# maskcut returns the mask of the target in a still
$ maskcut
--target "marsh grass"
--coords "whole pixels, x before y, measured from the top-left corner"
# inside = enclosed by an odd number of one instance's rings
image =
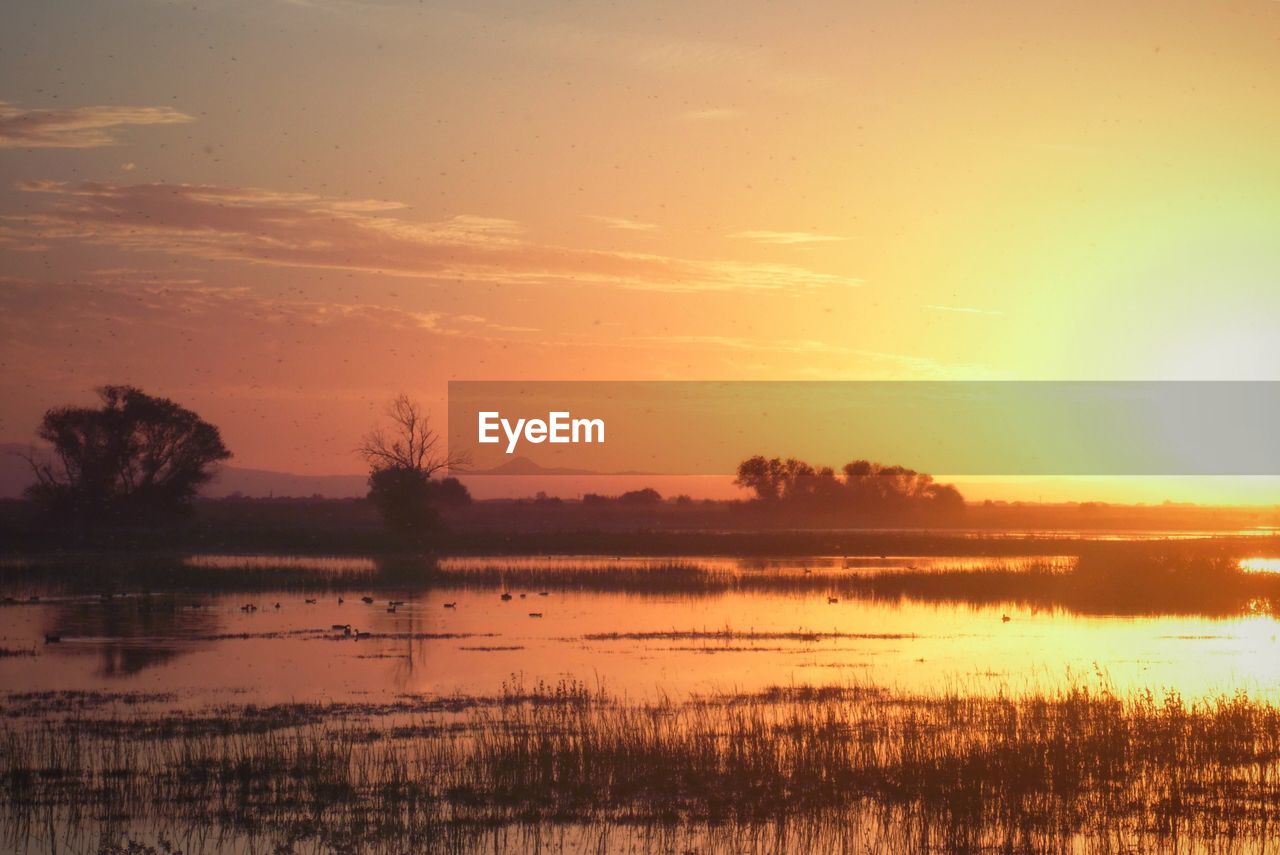
[[[1060,848],[1093,833],[1129,848],[1181,841],[1209,846],[1267,839],[1280,798],[1280,707],[1241,694],[1191,702],[1175,694],[1117,695],[1104,685],[1077,684],[1059,691],[1005,696],[904,694],[869,685],[781,686],[756,693],[695,696],[684,700],[630,701],[574,682],[528,688],[512,683],[500,697],[368,708],[222,708],[205,717],[231,723],[221,728],[170,715],[9,722],[0,729],[0,808],[15,827],[43,814],[158,824],[218,826],[284,839],[396,849],[450,841],[460,848],[497,828],[555,827],[704,828],[712,838],[764,827],[837,837],[853,829],[895,829],[900,848]],[[271,726],[238,727],[257,718]]]
[[[36,656],[36,651],[34,647],[13,648],[0,646],[0,659],[6,658],[28,656]]]
[[[1223,551],[1163,544],[1097,544],[1082,553],[1069,568],[1035,562],[1019,567],[996,564],[984,569],[945,570],[924,574],[900,571],[878,572],[837,587],[847,595],[883,600],[906,599],[963,602],[981,606],[1009,603],[1041,608],[1059,608],[1082,614],[1146,615],[1163,614],[1192,614],[1221,617],[1250,613],[1272,613],[1280,599],[1280,574],[1245,573],[1240,567],[1239,559]]]
[[[419,556],[363,557],[244,555],[59,555],[0,566],[0,605],[28,605],[34,591],[109,596],[133,592],[228,592],[301,591],[334,593],[368,591],[415,592],[441,588],[517,591],[532,599],[547,591],[610,592],[646,596],[714,596],[730,593],[817,595],[834,598],[962,602],[975,605],[1016,604],[1094,614],[1194,614],[1220,616],[1271,611],[1280,600],[1280,573],[1244,572],[1238,561],[1248,553],[1238,542],[1173,541],[1076,544],[1076,558],[994,558],[976,567],[971,560],[952,567],[936,563],[926,568],[875,570],[834,566],[829,560],[761,568],[724,559],[590,560],[559,557],[452,561]]]
[[[736,630],[727,627],[720,630],[685,630],[595,633],[584,634],[581,639],[591,641],[648,640],[694,640],[732,642],[737,641],[791,641],[807,643],[844,639],[873,640],[896,640],[917,638],[916,634],[823,632],[809,631],[769,632]]]
[[[688,561],[657,562],[638,565],[606,561],[563,567],[550,557],[545,564],[504,565],[500,560],[488,565],[438,568],[433,578],[453,587],[606,591],[659,595],[677,593],[692,596],[743,593],[814,595],[853,599],[961,602],[979,606],[1013,604],[1046,609],[1060,608],[1083,614],[1196,614],[1216,617],[1271,611],[1280,600],[1280,574],[1244,572],[1237,555],[1225,545],[1196,542],[1164,543],[1097,543],[1084,545],[1075,560],[1064,564],[1059,558],[994,559],[979,567],[935,565],[927,569],[849,570],[822,564],[808,569],[754,570]]]
[[[0,566],[0,588],[18,605],[29,591],[111,595],[138,592],[173,592],[344,591],[411,584],[416,576],[403,574],[403,564],[395,562],[382,574],[370,559],[338,559],[325,556],[192,556],[181,553],[86,552],[82,553],[56,553],[30,557],[21,563]],[[416,561],[419,579],[429,568],[429,562]]]

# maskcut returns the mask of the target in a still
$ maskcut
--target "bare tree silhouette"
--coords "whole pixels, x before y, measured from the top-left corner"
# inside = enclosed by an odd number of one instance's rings
[[[364,437],[359,452],[370,467],[368,498],[376,505],[387,527],[400,532],[420,532],[435,528],[439,520],[438,505],[464,502],[470,499],[465,487],[454,478],[431,480],[436,473],[461,467],[468,461],[465,456],[449,454],[440,447],[440,437],[419,405],[402,392],[392,402],[388,409],[389,425],[377,427]]]
[[[418,404],[402,392],[388,406],[389,427],[379,426],[364,437],[359,452],[373,471],[394,469],[418,472],[429,478],[440,470],[461,467],[469,461],[463,456],[450,456],[437,449],[441,439]]]

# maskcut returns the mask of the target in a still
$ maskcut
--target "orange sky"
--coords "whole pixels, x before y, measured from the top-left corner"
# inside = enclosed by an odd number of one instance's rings
[[[221,426],[238,465],[321,473],[359,471],[352,449],[392,394],[405,389],[442,411],[448,379],[1279,379],[1280,255],[1280,3],[1012,3],[615,4],[433,3],[357,0],[192,4],[129,1],[107,7],[27,4],[3,12],[0,61],[0,441],[26,441],[45,407],[89,398],[93,385],[125,381],[181,401]]]

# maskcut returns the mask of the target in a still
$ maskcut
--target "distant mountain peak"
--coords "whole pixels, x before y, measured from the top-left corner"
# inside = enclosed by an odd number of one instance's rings
[[[489,469],[477,470],[467,470],[464,475],[536,475],[547,476],[551,475],[582,476],[602,474],[592,470],[556,467],[544,467],[526,457],[517,456],[500,465]]]

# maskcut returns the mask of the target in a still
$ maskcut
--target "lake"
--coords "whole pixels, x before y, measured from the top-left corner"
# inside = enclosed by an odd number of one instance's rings
[[[1098,553],[1065,540],[1063,554],[734,557],[727,556],[481,555],[437,559],[286,555],[34,556],[6,560],[0,614],[0,850],[144,855],[223,852],[492,851],[698,852],[1043,850],[1255,848],[1271,831],[1266,816],[1248,806],[1280,803],[1280,650],[1275,605],[1280,594],[1280,559],[1260,551],[1224,560],[1204,538],[1135,543],[1107,539]]]
[[[1269,697],[1280,683],[1280,649],[1275,618],[1264,610],[1225,618],[1182,615],[1085,615],[1070,610],[1001,603],[836,598],[822,591],[631,592],[510,589],[511,600],[500,599],[503,584],[493,589],[458,587],[334,591],[268,590],[245,594],[62,595],[33,588],[19,592],[23,601],[4,607],[0,647],[35,653],[0,658],[0,685],[9,691],[122,690],[173,693],[185,704],[213,703],[229,696],[248,702],[379,700],[406,693],[491,693],[517,673],[527,680],[582,679],[631,696],[756,689],[778,684],[862,681],[917,692],[1026,690],[1101,675],[1117,688],[1172,688],[1190,697],[1246,690]],[[814,556],[775,560],[691,557],[677,559],[681,564],[746,575],[848,574],[1018,567],[1017,558]],[[611,557],[480,556],[443,562],[459,570],[554,568],[566,571],[668,565],[673,559],[615,559]],[[197,567],[306,567],[333,571],[374,569],[369,558],[197,556],[187,560]],[[347,625],[368,638],[348,637],[335,625]],[[1069,563],[1067,558],[1028,557],[1026,561]]]

